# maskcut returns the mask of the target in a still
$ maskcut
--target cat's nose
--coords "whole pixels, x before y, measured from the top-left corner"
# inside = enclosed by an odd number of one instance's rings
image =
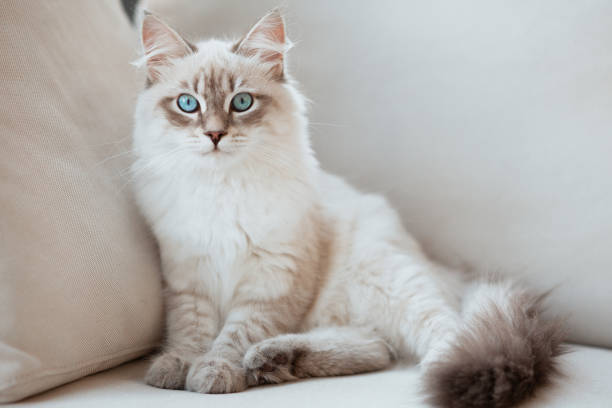
[[[223,136],[224,136],[228,133],[224,130],[217,130],[213,131],[206,131],[205,133],[211,140],[215,146],[216,147]]]

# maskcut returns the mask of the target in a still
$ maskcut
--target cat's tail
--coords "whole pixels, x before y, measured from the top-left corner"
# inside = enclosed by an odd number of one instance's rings
[[[488,282],[475,285],[465,297],[463,311],[465,326],[442,354],[426,368],[424,381],[429,402],[436,406],[457,408],[470,407],[510,407],[532,396],[539,387],[548,383],[556,376],[560,374],[557,357],[567,351],[561,342],[564,336],[564,326],[561,320],[543,321],[542,316],[542,303],[546,295],[536,296],[517,286],[506,282]]]

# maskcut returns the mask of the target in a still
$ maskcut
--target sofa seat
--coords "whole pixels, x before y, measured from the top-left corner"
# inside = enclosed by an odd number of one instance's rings
[[[113,369],[90,376],[12,405],[21,408],[32,407],[51,408],[144,407],[148,408],[167,407],[264,408],[288,406],[292,408],[309,407],[323,408],[328,407],[425,407],[418,393],[418,369],[413,366],[400,366],[381,372],[353,376],[306,380],[282,385],[273,385],[253,388],[243,393],[220,395],[205,395],[188,392],[156,389],[143,383],[143,376],[148,364],[146,360],[138,360]],[[536,399],[524,406],[529,407],[604,407],[612,404],[612,350],[581,346],[572,346],[572,352],[562,357],[563,368],[567,375],[556,386],[543,389]]]

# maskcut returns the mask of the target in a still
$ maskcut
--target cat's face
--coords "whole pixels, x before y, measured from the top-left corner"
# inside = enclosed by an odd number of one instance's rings
[[[287,149],[291,143],[299,143],[287,135],[302,115],[301,99],[287,80],[284,64],[284,53],[288,47],[281,16],[273,11],[258,22],[240,42],[228,42],[213,40],[191,45],[158,19],[150,15],[144,17],[142,36],[148,72],[148,86],[140,96],[136,114],[135,147],[139,155],[171,165],[179,162],[202,168],[222,169],[245,160],[274,160],[275,155]]]

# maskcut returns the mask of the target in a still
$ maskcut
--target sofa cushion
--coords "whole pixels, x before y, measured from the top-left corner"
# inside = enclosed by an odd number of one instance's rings
[[[167,407],[263,408],[289,406],[293,408],[332,408],[341,407],[364,408],[395,407],[426,408],[419,391],[419,369],[414,366],[402,366],[381,372],[352,376],[306,380],[288,384],[256,387],[241,393],[220,395],[206,395],[183,391],[162,390],[148,386],[142,381],[148,362],[138,361],[78,381],[74,383],[24,401],[19,407],[55,408],[142,407],[150,408]],[[607,406],[612,398],[612,389],[607,385],[612,377],[612,350],[584,347],[576,347],[573,353],[562,356],[562,367],[569,375],[552,386],[542,389],[536,398],[525,404],[524,408],[602,407]]]
[[[158,258],[154,242],[131,200],[127,178],[121,175],[129,165],[127,157],[109,158],[128,149],[134,98],[143,81],[128,63],[136,54],[132,31],[118,1],[80,1],[42,2],[34,0],[3,0],[0,4],[0,245],[0,402],[12,401],[118,364],[149,351],[158,342],[162,320]]]

